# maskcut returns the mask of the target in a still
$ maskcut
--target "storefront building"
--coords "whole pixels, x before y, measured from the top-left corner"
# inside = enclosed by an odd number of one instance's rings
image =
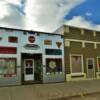
[[[64,48],[63,41],[63,36],[59,34],[54,34],[50,33],[40,32],[31,31],[15,29],[5,28],[0,28],[0,86],[13,85],[18,85],[31,83],[35,83],[39,82],[42,83],[57,82],[61,82],[65,81],[64,59],[64,51],[63,46]]]
[[[56,29],[56,33],[63,34],[64,34],[64,48],[65,64],[66,80],[66,81],[79,80],[87,80],[96,79],[100,79],[100,33],[99,31],[91,30],[82,28],[74,27],[65,25],[61,27],[57,30]]]

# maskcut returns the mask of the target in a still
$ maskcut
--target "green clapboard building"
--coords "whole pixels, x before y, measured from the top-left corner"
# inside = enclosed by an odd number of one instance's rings
[[[64,36],[64,53],[65,69],[66,77],[66,81],[79,80],[85,80],[96,79],[100,79],[100,32],[95,30],[93,30],[82,28],[74,27],[65,25],[61,27],[54,32],[56,33],[65,35]]]

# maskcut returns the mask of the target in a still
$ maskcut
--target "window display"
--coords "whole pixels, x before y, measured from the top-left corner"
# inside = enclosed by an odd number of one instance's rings
[[[62,72],[62,59],[51,59],[47,58],[46,61],[46,72],[51,72],[49,73],[56,72]]]
[[[5,74],[3,75],[8,74],[15,74],[16,63],[16,59],[11,59],[7,58],[9,59],[0,59],[0,74]]]

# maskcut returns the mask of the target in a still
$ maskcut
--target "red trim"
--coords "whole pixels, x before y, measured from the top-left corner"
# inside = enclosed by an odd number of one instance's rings
[[[15,47],[6,47],[0,46],[0,54],[16,54],[17,52],[17,48]]]

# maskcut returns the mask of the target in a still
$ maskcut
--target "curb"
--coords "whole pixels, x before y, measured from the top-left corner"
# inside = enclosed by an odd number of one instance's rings
[[[51,99],[47,99],[50,100],[66,100],[74,98],[78,98],[79,97],[84,98],[85,96],[89,96],[93,95],[100,94],[100,91],[96,92],[92,92],[88,93],[81,93],[74,95],[70,96],[72,95],[68,96],[62,97]]]

